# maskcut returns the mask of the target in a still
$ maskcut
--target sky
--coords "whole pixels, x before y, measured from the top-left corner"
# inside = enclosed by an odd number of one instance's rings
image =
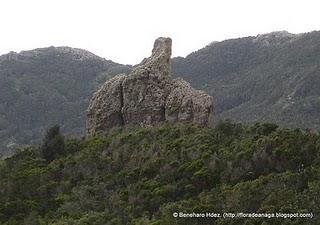
[[[124,64],[137,64],[145,57],[150,55],[154,40],[160,36],[171,37],[173,41],[173,56],[184,56],[205,46],[211,42],[272,32],[286,30],[292,33],[302,33],[320,29],[320,0],[164,0],[158,1],[150,0],[5,0],[0,0],[0,55],[13,51],[29,50],[36,48],[54,46],[67,46],[85,49],[99,56]]]

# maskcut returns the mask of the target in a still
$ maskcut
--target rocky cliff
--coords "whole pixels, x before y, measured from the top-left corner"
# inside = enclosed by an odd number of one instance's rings
[[[207,126],[211,123],[213,107],[212,97],[201,91],[195,90],[185,81],[180,78],[176,79],[171,79],[171,46],[172,42],[170,38],[165,38],[161,37],[155,41],[151,56],[143,60],[140,64],[136,65],[129,75],[120,74],[109,80],[95,93],[90,103],[87,114],[87,133],[90,135],[117,126],[133,125],[136,126],[154,126],[166,122],[173,123],[182,122],[193,123],[202,126]]]

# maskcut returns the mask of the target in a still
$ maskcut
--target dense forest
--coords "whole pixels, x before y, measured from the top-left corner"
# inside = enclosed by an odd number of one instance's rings
[[[155,128],[115,128],[107,132],[86,139],[66,138],[58,126],[51,127],[43,138],[41,145],[22,149],[10,158],[0,161],[0,225],[129,225],[173,225],[218,224],[239,225],[320,224],[320,137],[319,133],[308,130],[282,128],[270,123],[247,125],[226,121],[213,128],[201,128],[190,125],[166,125]],[[184,218],[173,216],[174,212],[193,213],[239,213],[298,213],[302,215],[312,215],[313,218]]]

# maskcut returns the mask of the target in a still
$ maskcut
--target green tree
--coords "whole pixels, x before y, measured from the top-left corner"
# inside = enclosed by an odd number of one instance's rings
[[[54,160],[58,156],[64,153],[65,148],[65,144],[64,137],[61,133],[60,131],[60,127],[58,125],[54,125],[54,126],[48,129],[44,139],[41,147],[40,150],[43,158],[50,162],[50,161]]]

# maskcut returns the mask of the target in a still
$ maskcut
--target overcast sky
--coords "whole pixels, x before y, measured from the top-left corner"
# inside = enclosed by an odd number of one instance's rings
[[[185,0],[163,0],[159,1],[151,0],[0,0],[0,54],[4,54],[10,51],[18,51],[51,46],[68,46],[86,49],[100,56],[120,63],[135,64],[150,55],[154,39],[160,36],[170,36],[173,40],[173,56],[184,56],[207,45],[211,42],[232,38],[256,35],[273,31],[286,30],[293,33],[308,32],[314,30],[320,30],[320,0]]]

